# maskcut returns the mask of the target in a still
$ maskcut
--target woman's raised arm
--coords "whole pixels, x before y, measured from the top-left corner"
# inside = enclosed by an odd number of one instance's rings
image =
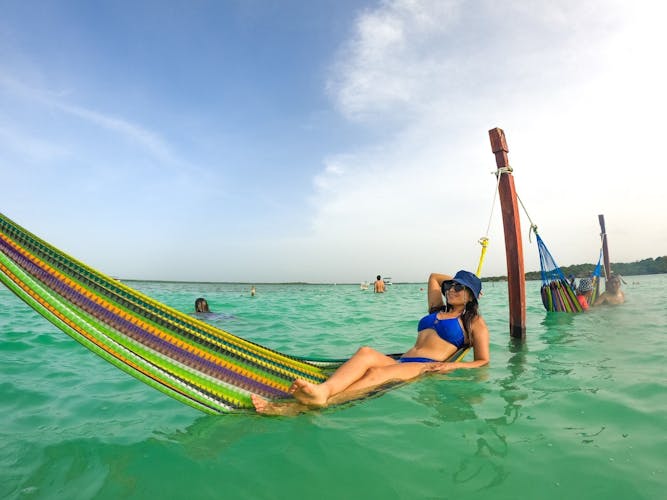
[[[444,274],[435,273],[431,273],[428,282],[428,295],[427,299],[429,312],[434,312],[440,309],[444,304],[441,288],[443,281],[451,280],[452,276]]]

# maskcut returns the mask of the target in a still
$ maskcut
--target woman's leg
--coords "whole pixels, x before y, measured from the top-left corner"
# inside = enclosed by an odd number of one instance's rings
[[[354,399],[360,398],[375,389],[390,382],[404,382],[418,377],[422,375],[430,364],[414,362],[415,363],[400,363],[383,367],[370,368],[363,377],[343,391],[329,398],[326,404],[339,404]]]
[[[334,374],[321,384],[316,384],[300,379],[295,380],[290,388],[290,392],[299,401],[310,406],[325,406],[329,398],[347,389],[365,376],[369,369],[390,366],[398,364],[394,359],[368,347],[361,347],[351,358],[338,368]]]
[[[280,402],[270,401],[253,394],[251,397],[257,413],[277,415],[295,415],[315,406],[326,406],[330,404],[338,404],[362,397],[373,389],[386,383],[394,381],[399,382],[411,380],[423,374],[430,365],[429,363],[394,363],[383,366],[368,368],[361,377],[344,389],[330,395],[323,403],[313,402],[314,397],[310,397],[311,393],[318,395],[321,387],[327,383],[319,384],[313,384],[303,381],[295,381],[293,387],[298,385],[300,390],[306,394],[302,400],[289,402]],[[342,377],[353,373],[352,369],[348,366],[341,376],[341,380],[333,382],[337,384],[342,381]]]

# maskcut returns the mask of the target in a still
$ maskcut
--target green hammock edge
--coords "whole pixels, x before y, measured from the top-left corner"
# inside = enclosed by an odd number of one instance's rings
[[[110,354],[80,334],[53,314],[38,301],[2,273],[0,273],[0,279],[13,293],[46,319],[59,329],[91,351],[118,368],[153,388],[185,404],[208,414],[218,414],[225,410],[215,409],[169,388],[128,365]],[[77,315],[68,310],[67,306],[61,301],[55,300],[49,304],[74,323],[80,326],[84,326]],[[0,253],[0,261],[14,272],[13,264],[4,254]]]
[[[30,245],[41,247],[40,251],[49,255],[49,260],[56,260],[62,265],[68,267],[68,271],[59,270],[70,279],[87,290],[91,288],[81,281],[80,277],[84,276],[106,290],[109,294],[131,300],[143,310],[167,317],[178,326],[187,328],[197,335],[215,339],[229,349],[241,351],[247,356],[259,359],[268,366],[287,373],[294,378],[301,377],[318,383],[326,379],[320,367],[314,365],[304,357],[300,358],[280,352],[242,338],[185,314],[126,285],[103,274],[55,247],[0,213],[0,222],[20,235],[18,239],[30,240]],[[104,298],[134,317],[135,313],[118,304],[116,300],[104,294]],[[11,236],[7,231],[3,231],[12,240],[22,247],[26,246],[18,242],[16,236]],[[142,315],[142,321],[147,320]]]
[[[0,277],[11,291],[48,320],[75,340],[119,368],[167,394],[187,403],[192,400],[197,404],[191,405],[198,408],[211,406],[215,408],[214,413],[252,409],[252,403],[248,391],[227,383],[200,375],[196,372],[189,370],[167,356],[160,356],[132,339],[117,333],[103,323],[90,316],[71,309],[67,301],[61,300],[0,252],[0,260],[23,284],[42,298],[51,306],[73,323],[118,354],[129,359],[159,380],[165,380],[165,385],[147,376],[93,343],[54,315],[38,301],[2,273]],[[223,400],[235,403],[236,406],[228,405],[212,399],[189,387],[187,383],[199,386],[202,390],[216,394]],[[286,381],[287,377],[281,379],[263,374],[264,377],[277,381]],[[180,392],[170,388],[167,383],[178,386]],[[328,365],[338,365],[342,362],[329,360]],[[174,375],[181,378],[185,383],[173,380]],[[186,394],[185,400],[181,392]]]

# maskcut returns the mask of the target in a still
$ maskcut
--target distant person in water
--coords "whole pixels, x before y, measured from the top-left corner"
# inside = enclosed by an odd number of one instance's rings
[[[251,288],[250,293],[252,297],[254,297],[256,293],[256,289],[254,285]]]
[[[385,291],[385,282],[382,280],[381,275],[377,275],[376,280],[374,286],[374,292],[377,293],[384,293]]]
[[[397,360],[368,347],[362,347],[324,382],[318,385],[302,379],[295,379],[289,390],[297,402],[268,401],[256,395],[251,396],[257,412],[268,414],[294,414],[309,408],[327,406],[359,397],[386,383],[408,381],[429,373],[448,373],[457,369],[468,369],[481,367],[489,363],[489,332],[485,322],[478,312],[478,301],[481,290],[481,282],[475,274],[461,270],[453,276],[434,273],[430,275],[428,282],[428,308],[430,313],[419,321],[416,343]],[[446,361],[463,346],[473,346],[475,361],[454,363]]]
[[[577,289],[577,293],[576,297],[583,309],[585,311],[589,309],[593,291],[593,284],[591,279],[587,278],[581,278]]]
[[[604,304],[618,305],[624,303],[625,299],[623,291],[620,288],[621,284],[619,275],[611,274],[609,278],[606,282],[605,291],[596,300],[594,304],[596,306]]]
[[[200,297],[196,299],[195,304],[195,312],[198,313],[207,313],[211,312],[207,303],[206,299]]]

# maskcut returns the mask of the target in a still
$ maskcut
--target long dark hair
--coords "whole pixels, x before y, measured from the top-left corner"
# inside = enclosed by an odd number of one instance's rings
[[[209,312],[207,301],[202,297],[196,299],[195,304],[195,312]]]
[[[466,303],[464,311],[461,317],[463,324],[464,328],[464,332],[467,338],[466,341],[467,345],[472,345],[473,341],[472,324],[473,320],[479,315],[478,311],[479,303],[474,299]]]

